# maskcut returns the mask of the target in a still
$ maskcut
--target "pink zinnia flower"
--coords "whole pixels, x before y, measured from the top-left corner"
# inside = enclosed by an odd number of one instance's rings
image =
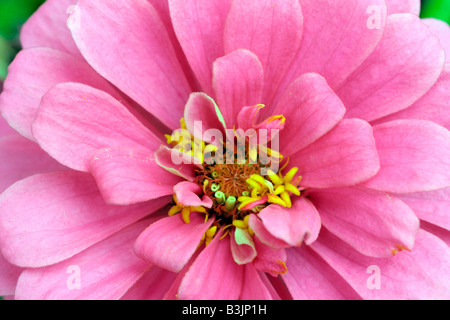
[[[0,195],[0,242],[3,255],[0,259],[0,293],[24,299],[444,299],[450,298],[449,200],[450,194],[449,67],[445,52],[449,48],[450,32],[447,24],[418,18],[419,1],[393,0],[195,0],[191,1],[143,0],[48,0],[23,27],[21,39],[24,49],[13,62],[0,101],[2,115],[24,138],[0,139],[2,165],[10,166],[5,184],[16,182]],[[281,170],[262,174],[265,164],[209,163],[207,157],[227,143],[207,136],[207,130],[279,129],[280,149],[268,152],[281,161]],[[177,132],[202,151],[177,150]],[[192,163],[173,163],[173,154]],[[248,149],[243,153],[246,160],[254,157]],[[23,146],[11,155],[8,148]],[[240,156],[232,152],[226,159]]]

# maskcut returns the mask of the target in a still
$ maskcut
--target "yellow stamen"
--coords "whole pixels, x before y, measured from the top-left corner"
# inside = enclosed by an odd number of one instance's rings
[[[226,226],[225,226],[223,230],[227,229],[226,230],[223,235],[219,238],[221,240],[226,237],[229,233],[230,231],[229,227],[233,226],[231,224]]]
[[[283,160],[283,155],[280,153],[272,149],[268,148],[266,148],[267,150],[267,155],[272,158],[275,159],[276,159],[281,162],[282,158]]]
[[[258,156],[258,152],[257,148],[254,148],[250,147],[249,154],[249,158],[251,161],[252,162],[256,162]]]
[[[285,186],[281,185],[279,186],[275,189],[273,194],[276,195],[278,195],[284,192],[285,192]]]
[[[300,190],[299,192],[298,188],[293,185],[289,183],[286,183],[285,186],[286,190],[293,193],[294,194],[298,196],[299,194],[300,196]]]
[[[238,207],[238,210],[242,210],[243,208],[249,204],[254,202],[260,199],[256,198],[250,198],[250,200],[245,201],[241,203]]]
[[[180,127],[183,129],[187,129],[185,122],[185,120],[186,119],[182,118],[180,120]]]
[[[287,192],[284,192],[280,194],[281,198],[285,203],[287,208],[291,208],[292,207],[292,203],[289,195]]]
[[[268,118],[260,124],[268,124],[275,121],[279,121],[280,124],[283,124],[286,120],[284,116],[282,115],[274,115]]]
[[[246,180],[246,183],[250,185],[253,188],[257,190],[261,190],[261,186],[258,182],[251,178],[250,178]]]
[[[283,182],[283,180],[276,174],[271,170],[268,171],[268,176],[272,182],[276,185],[281,185]]]
[[[240,196],[239,198],[238,196],[238,201],[242,203],[243,202],[249,201],[254,199],[253,198],[248,196]]]
[[[191,211],[202,213],[207,213],[206,208],[201,206],[197,206],[195,207],[190,207],[190,211],[193,212]]]
[[[210,228],[206,231],[206,236],[209,237],[211,237],[212,238],[215,234],[217,230],[217,226],[214,226]]]
[[[265,181],[266,181],[262,176],[257,174],[252,174],[250,178],[260,183],[261,185],[265,185]]]
[[[167,134],[163,135],[165,136],[167,143],[167,144],[171,144],[172,142],[172,136]]]
[[[285,202],[277,196],[271,195],[269,195],[268,198],[268,202],[271,203],[278,204],[284,207],[287,207]]]
[[[261,190],[259,190],[255,188],[256,189],[253,189],[251,193],[251,197],[255,199],[258,198],[258,195]]]
[[[244,221],[240,220],[235,220],[232,222],[233,226],[234,226],[241,229],[247,229],[248,227],[248,226]]]
[[[216,233],[217,229],[217,226],[212,226],[214,227],[209,228],[204,235],[205,245],[207,246],[211,242],[213,238]]]
[[[168,213],[169,216],[172,216],[181,211],[183,209],[180,206],[176,205],[172,207],[171,208]]]
[[[186,207],[182,209],[182,218],[185,223],[189,224],[190,223],[190,219],[189,216],[191,211],[190,208]]]
[[[203,192],[206,193],[206,187],[208,186],[209,182],[209,180],[205,179],[203,183]]]
[[[297,173],[298,169],[299,168],[295,167],[291,169],[290,169],[288,173],[285,175],[284,180],[285,182],[290,183],[295,175]]]

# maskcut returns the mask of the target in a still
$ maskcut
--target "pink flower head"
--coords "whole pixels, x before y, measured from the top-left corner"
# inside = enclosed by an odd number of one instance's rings
[[[168,0],[47,0],[22,28],[21,40],[24,48],[11,65],[0,100],[0,111],[9,124],[27,139],[0,137],[0,153],[9,188],[0,195],[0,293],[19,299],[450,299],[450,218],[450,125],[449,54],[450,33],[448,25],[432,20],[419,20],[419,0],[196,0],[188,1]],[[24,146],[14,152],[8,151],[20,142]]]

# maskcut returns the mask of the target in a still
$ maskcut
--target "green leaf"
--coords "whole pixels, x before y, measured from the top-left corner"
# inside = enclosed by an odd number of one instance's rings
[[[429,18],[431,17],[439,19],[448,22],[446,23],[450,23],[450,0],[430,0],[426,1],[422,1],[421,17],[424,18]]]
[[[8,65],[10,62],[14,54],[14,51],[6,40],[0,36],[0,80],[3,81],[6,77]]]
[[[12,40],[16,38],[19,32],[21,26],[28,18],[45,0],[0,0],[0,35],[8,40]]]

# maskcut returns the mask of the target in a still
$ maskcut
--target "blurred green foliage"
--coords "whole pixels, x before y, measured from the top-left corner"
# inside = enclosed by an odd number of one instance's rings
[[[28,18],[45,0],[0,0],[0,34],[3,38],[11,41],[17,38],[20,27]]]
[[[0,80],[3,80],[6,76],[8,64],[11,62],[18,50],[20,50],[19,33],[21,26],[29,17],[45,0],[0,0]]]
[[[425,1],[422,1],[421,16],[422,18],[432,17],[445,21],[450,24],[450,0],[429,0]]]

